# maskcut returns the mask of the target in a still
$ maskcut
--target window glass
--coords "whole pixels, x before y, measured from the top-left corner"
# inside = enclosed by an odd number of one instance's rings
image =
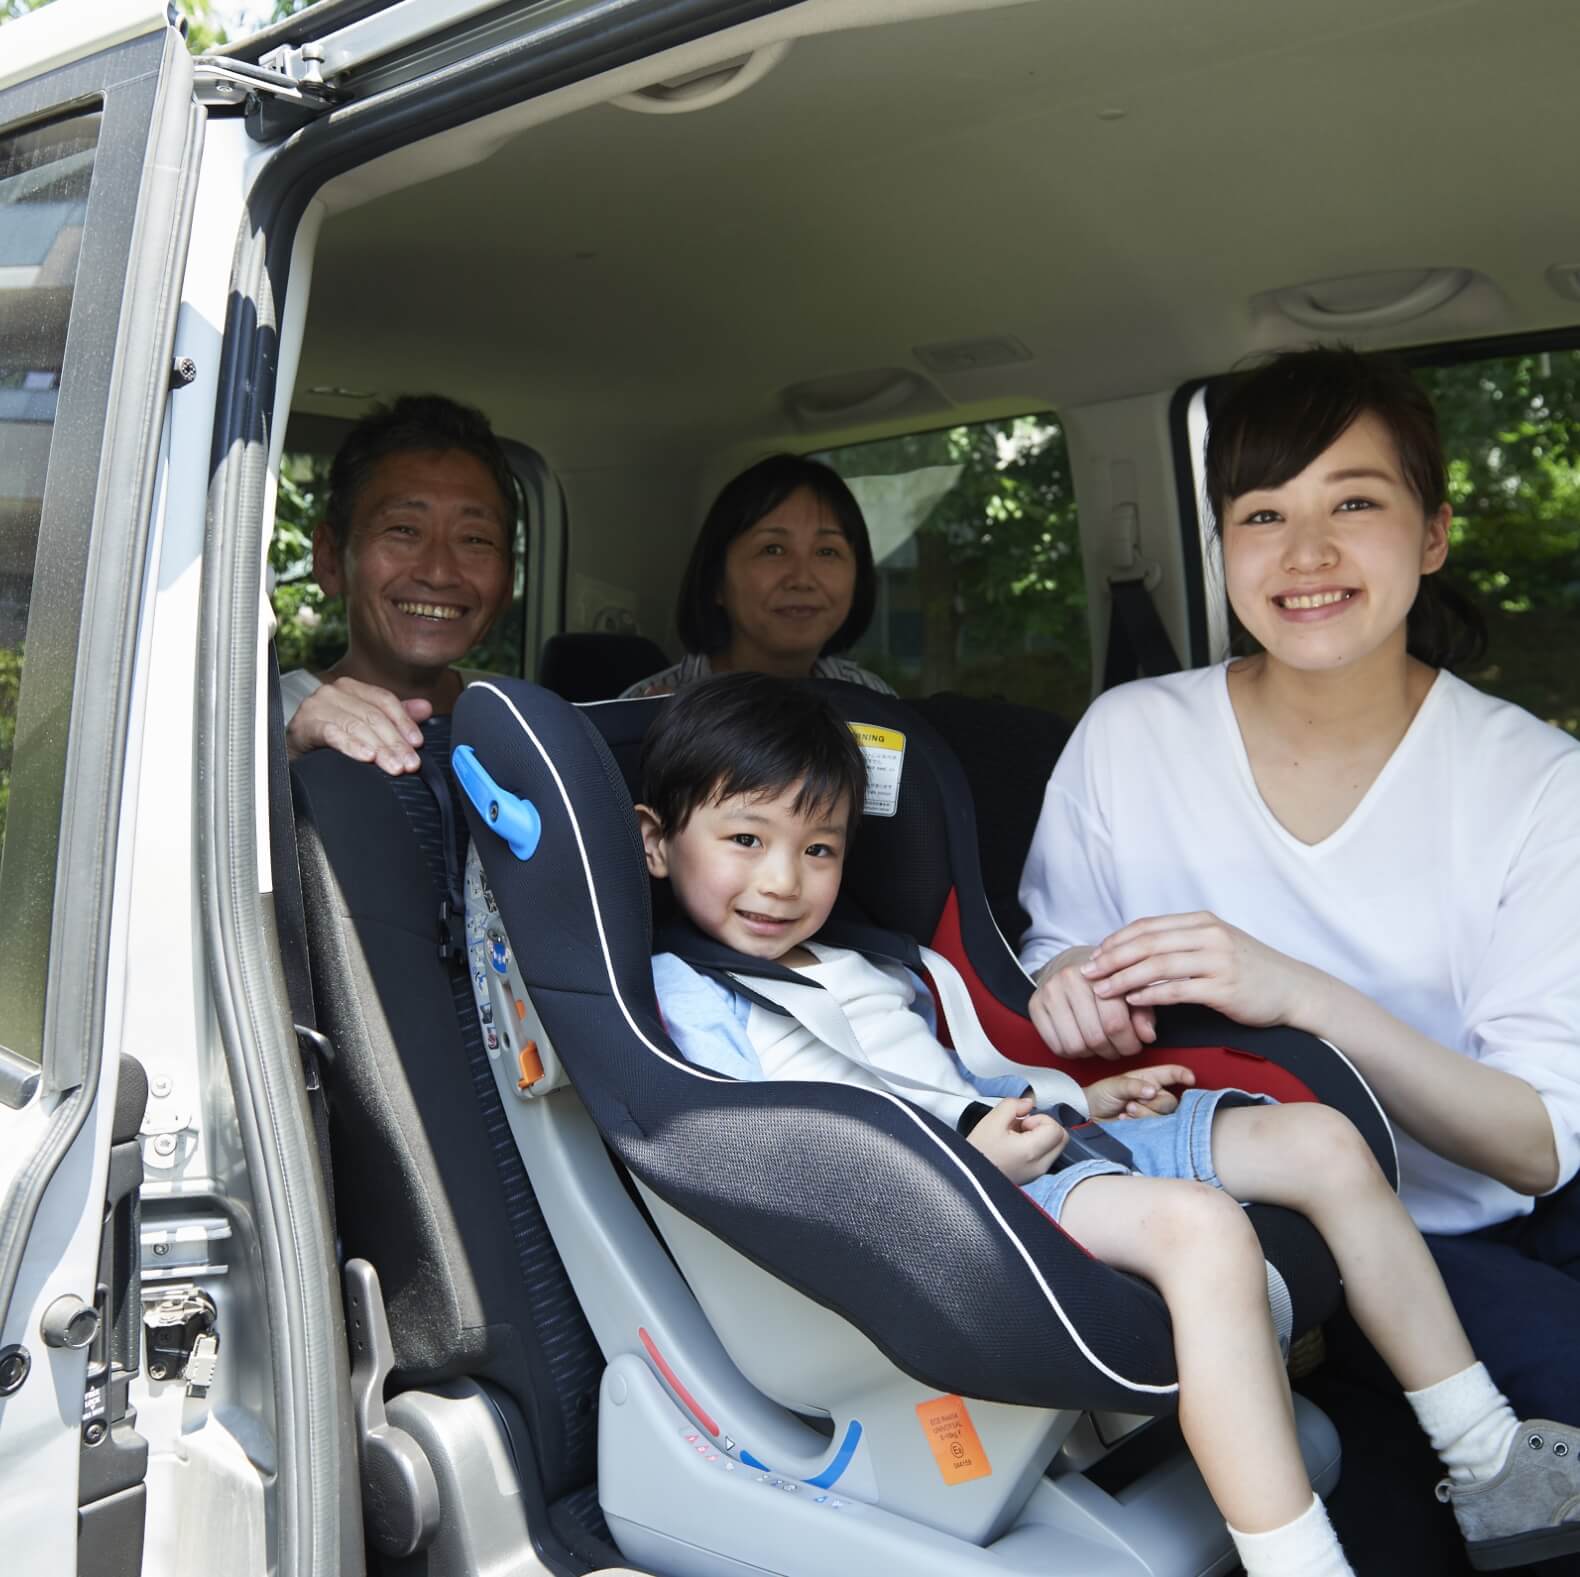
[[[313,577],[312,534],[324,515],[332,455],[289,450],[282,456],[270,561],[274,581],[273,602],[277,622],[276,641],[281,672],[303,667],[318,672],[334,664],[346,651],[347,631],[343,599],[326,597]],[[508,676],[522,677],[525,616],[526,512],[518,507],[512,602],[483,641],[469,652],[460,666]]]
[[[819,455],[850,483],[867,519],[878,570],[877,612],[867,634],[850,655],[908,696],[947,690],[1004,698],[1078,717],[1088,703],[1091,680],[1089,640],[1075,501],[1063,430],[1050,413],[986,422],[826,451]]]
[[[1472,592],[1489,628],[1486,661],[1462,676],[1489,692],[1516,703],[1569,732],[1580,735],[1580,351],[1566,350],[1418,368],[1415,374],[1436,405],[1449,465],[1449,494],[1454,513],[1448,567],[1460,586]]]
[[[3,855],[13,761],[26,742],[17,739],[17,722],[43,498],[84,219],[100,120],[93,112],[22,131],[0,140],[0,861]]]

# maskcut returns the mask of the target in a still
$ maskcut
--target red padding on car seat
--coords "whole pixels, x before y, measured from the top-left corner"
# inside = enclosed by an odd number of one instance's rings
[[[1231,1087],[1271,1096],[1282,1103],[1315,1100],[1309,1088],[1291,1072],[1254,1053],[1224,1046],[1149,1048],[1134,1059],[1062,1058],[1049,1050],[1029,1018],[1003,1003],[981,982],[965,951],[956,890],[951,889],[930,946],[954,963],[968,989],[982,1027],[994,1045],[1011,1060],[1033,1066],[1049,1066],[1065,1072],[1083,1086],[1121,1070],[1130,1062],[1175,1061],[1193,1069],[1198,1087],[1212,1089]]]

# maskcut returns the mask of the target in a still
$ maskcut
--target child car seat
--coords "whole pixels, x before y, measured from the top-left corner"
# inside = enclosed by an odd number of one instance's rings
[[[456,709],[457,754],[472,751],[467,814],[500,911],[487,947],[498,969],[511,948],[526,994],[511,1005],[492,1050],[509,1117],[556,1239],[609,1363],[601,1395],[600,1492],[609,1524],[626,1554],[670,1571],[849,1570],[860,1557],[909,1572],[1051,1570],[1050,1540],[1085,1574],[1216,1570],[1230,1557],[1223,1528],[1194,1473],[1176,1458],[1141,1475],[1118,1500],[1080,1471],[1103,1447],[1077,1430],[1079,1408],[1153,1414],[1172,1410],[1176,1389],[1167,1312],[1153,1289],[1092,1260],[960,1137],[898,1098],[840,1086],[732,1082],[685,1063],[669,1042],[652,993],[650,893],[626,782],[657,700],[574,708],[532,685],[504,681],[471,686]],[[973,995],[1011,1015],[1010,956],[992,924],[975,877],[969,798],[948,753],[902,704],[852,686],[825,685],[849,718],[904,741],[889,776],[896,815],[865,820],[850,867],[850,890],[879,923],[957,946],[971,980],[976,951],[996,944],[1002,966]],[[1391,1144],[1364,1083],[1327,1047],[1266,1042],[1244,1067],[1276,1075],[1292,1060],[1305,1086],[1352,1111],[1391,1165]],[[1333,1302],[1337,1278],[1290,1217],[1276,1247],[1304,1324]],[[630,1171],[689,1287],[598,1173],[605,1143]],[[1301,1407],[1303,1435],[1319,1483],[1336,1475],[1336,1445],[1319,1414]],[[1063,1471],[1041,1476],[1060,1445]]]

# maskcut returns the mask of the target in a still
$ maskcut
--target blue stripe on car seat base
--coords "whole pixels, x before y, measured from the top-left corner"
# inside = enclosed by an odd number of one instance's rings
[[[459,745],[452,752],[451,764],[457,778],[473,804],[495,832],[507,843],[516,859],[526,861],[535,853],[541,836],[541,817],[534,804],[499,787],[479,761],[471,746]]]
[[[746,1465],[759,1471],[766,1472],[773,1471],[765,1464],[743,1449],[739,1453],[740,1460]]]
[[[862,1427],[859,1421],[853,1419],[848,1425],[844,1438],[835,1456],[826,1468],[815,1476],[804,1481],[810,1485],[825,1489],[833,1486],[843,1474],[853,1458],[862,1436]]]

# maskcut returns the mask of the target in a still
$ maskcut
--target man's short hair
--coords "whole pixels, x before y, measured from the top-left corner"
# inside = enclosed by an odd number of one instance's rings
[[[390,404],[377,406],[355,425],[338,449],[331,466],[325,519],[339,552],[346,551],[357,497],[376,465],[391,455],[413,452],[462,452],[478,460],[488,471],[498,489],[504,509],[507,554],[513,551],[518,494],[514,477],[486,416],[480,410],[439,395],[403,395]]]
[[[736,671],[686,687],[665,703],[644,740],[641,760],[642,798],[667,836],[680,832],[698,808],[740,795],[772,799],[797,783],[801,786],[792,807],[799,816],[837,809],[842,800],[850,805],[849,831],[854,832],[867,788],[865,761],[847,724],[831,703],[805,682]]]

